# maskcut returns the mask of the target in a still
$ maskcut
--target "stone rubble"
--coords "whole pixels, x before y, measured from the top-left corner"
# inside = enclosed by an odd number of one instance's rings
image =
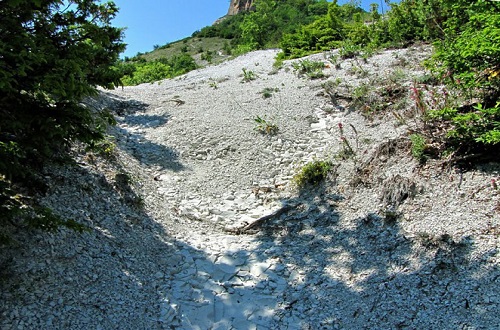
[[[500,176],[498,163],[464,173],[435,174],[433,167],[421,168],[406,150],[373,158],[378,170],[365,174],[356,171],[384,143],[406,136],[408,127],[395,125],[390,117],[368,120],[358,112],[334,106],[321,94],[323,82],[300,78],[288,69],[272,72],[275,50],[253,52],[216,66],[200,69],[173,80],[104,92],[103,102],[117,113],[118,127],[112,132],[119,150],[115,163],[82,157],[77,168],[47,170],[47,178],[52,186],[43,201],[60,214],[92,226],[92,231],[81,235],[64,229],[58,234],[19,233],[19,242],[30,242],[2,250],[0,281],[0,329],[425,329],[494,329],[499,325],[500,281],[498,239],[499,212],[498,195],[487,183]],[[391,50],[375,55],[363,69],[376,76],[384,68],[392,68],[403,57],[416,63],[405,69],[408,76],[423,74],[418,64],[429,50],[417,47],[404,50]],[[329,159],[339,165],[327,182],[314,189],[301,191],[293,185],[293,177],[304,164],[315,159]],[[402,215],[393,222],[384,209],[380,192],[398,175],[422,188],[410,199],[406,199],[397,210]],[[341,70],[324,68],[329,80],[342,79],[358,86],[363,81],[347,72],[358,63],[346,59]],[[342,149],[338,124],[344,124],[346,138],[357,146],[354,159],[338,160],[335,156]],[[236,235],[227,231],[245,226],[288,205],[287,212],[268,220],[249,234]],[[256,115],[276,124],[280,131],[273,137],[254,131]],[[252,70],[260,77],[253,82],[241,83],[241,68]],[[280,89],[267,100],[258,93],[267,87]],[[353,185],[354,180],[368,180],[366,185]],[[323,55],[312,55],[311,59],[324,61]],[[169,102],[175,98],[185,103]]]

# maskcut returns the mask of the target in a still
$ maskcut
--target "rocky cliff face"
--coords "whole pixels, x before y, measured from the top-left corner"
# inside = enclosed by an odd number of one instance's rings
[[[254,1],[255,0],[231,0],[229,9],[227,15],[235,15],[242,11],[245,11],[250,10],[253,5]]]

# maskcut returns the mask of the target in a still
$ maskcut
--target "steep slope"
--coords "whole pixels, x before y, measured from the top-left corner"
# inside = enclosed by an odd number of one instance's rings
[[[499,164],[489,164],[466,171],[444,166],[439,161],[421,165],[411,156],[408,135],[419,122],[410,103],[391,104],[395,99],[377,100],[374,90],[406,96],[414,80],[425,73],[418,63],[430,53],[427,45],[407,49],[383,51],[364,62],[356,58],[342,61],[337,69],[318,54],[307,59],[324,62],[323,78],[311,80],[305,75],[299,77],[289,61],[278,72],[272,67],[276,50],[253,52],[219,65],[193,71],[177,79],[107,91],[94,106],[107,106],[117,114],[118,126],[112,133],[117,145],[114,163],[83,153],[76,168],[47,170],[51,186],[43,201],[59,213],[92,226],[92,231],[81,235],[65,231],[56,235],[35,234],[24,238],[29,244],[2,251],[2,280],[0,284],[0,328],[235,329],[338,329],[383,328],[488,329],[499,323],[500,272],[498,268],[499,214],[498,192],[490,181],[500,177]],[[325,182],[316,187],[297,189],[292,178],[309,161],[327,159],[336,165]],[[258,132],[257,116],[279,129],[275,135]],[[375,113],[376,105],[394,110],[384,115]]]

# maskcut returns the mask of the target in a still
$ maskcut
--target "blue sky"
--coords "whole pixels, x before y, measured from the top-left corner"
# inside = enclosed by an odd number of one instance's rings
[[[131,57],[135,55],[139,52],[146,52],[152,50],[154,45],[161,45],[190,36],[193,32],[213,23],[217,19],[225,15],[229,7],[229,0],[114,0],[115,4],[121,9],[113,22],[114,26],[127,28],[124,41],[128,44],[127,49],[123,55]],[[374,2],[380,4],[380,0],[362,0],[362,7],[369,10],[369,4]],[[348,1],[338,0],[339,5]]]

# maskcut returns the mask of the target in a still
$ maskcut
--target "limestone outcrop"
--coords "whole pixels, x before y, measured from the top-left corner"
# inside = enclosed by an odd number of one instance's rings
[[[229,9],[227,15],[235,15],[243,11],[247,11],[251,9],[254,3],[254,0],[231,0]]]

